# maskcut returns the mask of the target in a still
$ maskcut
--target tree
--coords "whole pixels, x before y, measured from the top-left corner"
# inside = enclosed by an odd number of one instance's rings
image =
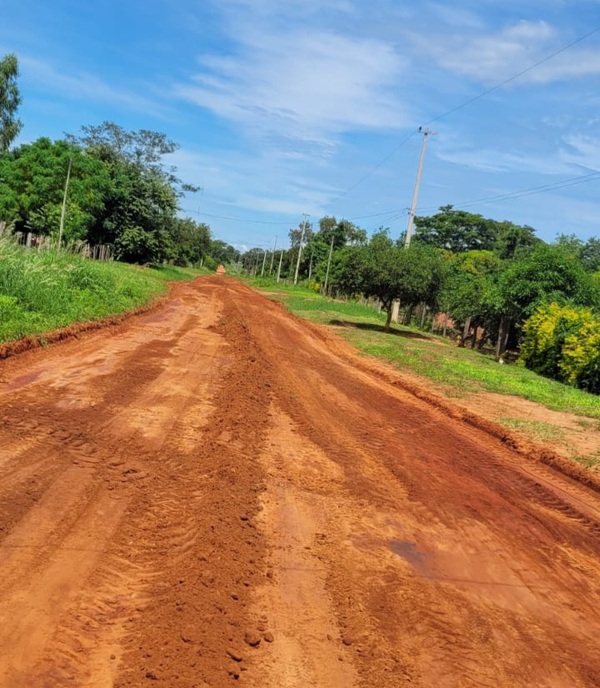
[[[314,235],[311,222],[305,221],[304,222],[300,222],[297,228],[291,228],[289,231],[289,236],[291,247],[297,249],[300,245],[301,241],[303,237],[303,245],[305,245],[311,240]]]
[[[211,242],[211,236],[210,227],[203,223],[198,223],[189,218],[176,218],[169,232],[172,245],[172,251],[175,263],[182,266],[197,265],[208,253]]]
[[[4,179],[0,187],[0,220],[14,221],[16,231],[33,231],[39,234],[49,235],[58,233],[65,182],[70,159],[72,163],[65,226],[65,239],[70,240],[86,239],[104,211],[106,195],[110,187],[110,179],[102,162],[88,155],[79,148],[64,141],[53,142],[47,138],[41,138],[32,143],[20,146],[0,157],[0,178]]]
[[[600,269],[600,241],[597,237],[592,237],[585,242],[574,234],[567,235],[563,234],[559,234],[556,240],[556,244],[560,246],[576,257],[582,264],[587,272],[595,273]]]
[[[142,129],[138,131],[128,131],[110,121],[97,126],[83,126],[81,136],[67,136],[67,141],[104,164],[110,179],[110,185],[105,196],[104,212],[99,216],[89,235],[91,243],[115,243],[116,255],[122,259],[138,262],[158,261],[176,257],[177,252],[171,239],[171,233],[175,230],[179,200],[183,193],[198,189],[184,183],[176,176],[174,168],[164,166],[163,157],[177,150],[178,145],[161,133]],[[135,240],[140,241],[139,252],[135,251]]]
[[[231,264],[237,262],[240,257],[240,252],[234,247],[221,240],[211,240],[208,249],[208,254],[212,258],[219,264]]]
[[[519,324],[531,316],[539,305],[553,301],[564,303],[569,300],[580,306],[600,306],[600,293],[591,275],[585,271],[581,262],[567,249],[560,245],[549,245],[541,244],[530,253],[510,263],[501,276],[499,283],[504,313],[514,318]]]
[[[342,264],[337,283],[338,289],[348,294],[360,293],[367,298],[373,297],[378,298],[387,314],[384,330],[389,333],[391,321],[393,301],[399,300],[406,306],[414,306],[420,303],[434,306],[439,293],[443,277],[443,266],[439,252],[431,247],[415,244],[406,249],[395,244],[386,232],[377,232],[366,246],[346,247],[342,257]]]
[[[497,255],[490,251],[470,251],[464,253],[447,255],[447,275],[440,299],[443,308],[464,331],[463,342],[472,327],[475,333],[479,327],[483,328],[485,334],[496,333],[500,314],[499,309],[498,278],[503,264]]]
[[[415,218],[415,241],[458,253],[474,250],[495,251],[502,259],[509,259],[532,248],[539,241],[536,237],[533,228],[526,226],[519,226],[507,221],[501,222],[461,210],[454,209],[452,205],[440,207],[438,214],[432,216]]]
[[[0,154],[5,153],[10,147],[22,128],[22,122],[17,118],[16,114],[21,101],[21,97],[17,83],[17,79],[19,75],[18,59],[15,54],[11,53],[0,59]]]

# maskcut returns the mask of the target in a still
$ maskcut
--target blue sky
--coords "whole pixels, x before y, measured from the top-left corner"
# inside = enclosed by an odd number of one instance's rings
[[[305,211],[313,220],[325,214],[349,218],[370,231],[383,224],[396,236],[405,229],[421,142],[415,130],[600,26],[600,0],[456,0],[449,2],[374,0],[101,0],[95,2],[3,0],[0,18],[0,54],[13,51],[20,57],[23,129],[20,142],[78,132],[79,126],[110,120],[130,129],[146,128],[165,132],[182,146],[172,159],[182,178],[204,189],[182,203],[192,217],[210,223],[215,235],[239,246],[282,244]],[[600,176],[577,180],[600,169],[600,31],[494,92],[430,125],[438,134],[429,141],[417,214],[429,214],[448,203],[498,219],[531,225],[545,241],[563,232],[586,238],[600,235]],[[577,183],[541,193],[493,200],[516,191],[574,179]]]

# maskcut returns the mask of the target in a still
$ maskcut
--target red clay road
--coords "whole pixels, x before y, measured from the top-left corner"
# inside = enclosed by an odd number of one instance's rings
[[[216,276],[177,286],[159,311],[129,319],[124,325],[5,360],[0,366],[0,685],[4,688],[221,687],[239,684],[258,688],[497,687],[575,688],[600,686],[600,496],[589,488],[512,451],[481,431],[455,420],[374,373],[334,337],[287,314],[281,306],[228,277]]]

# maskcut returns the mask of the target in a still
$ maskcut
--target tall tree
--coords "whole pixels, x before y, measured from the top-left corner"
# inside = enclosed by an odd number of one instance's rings
[[[21,101],[21,97],[17,82],[19,74],[18,60],[15,54],[11,53],[0,59],[0,154],[7,151],[19,133],[22,127],[22,122],[17,116],[17,111]]]
[[[61,140],[54,142],[47,138],[41,138],[32,143],[19,146],[0,157],[0,178],[4,179],[0,187],[0,220],[13,221],[17,231],[33,231],[39,234],[49,235],[58,233],[65,182],[70,159],[72,167],[67,204],[65,235],[66,240],[88,239],[90,232],[104,212],[106,195],[110,185],[110,179],[102,162],[88,155],[79,148]]]
[[[532,227],[519,226],[507,221],[498,221],[462,210],[454,209],[452,205],[440,207],[438,214],[415,218],[415,241],[431,245],[457,253],[474,250],[495,251],[501,258],[509,259],[534,247],[539,242]]]

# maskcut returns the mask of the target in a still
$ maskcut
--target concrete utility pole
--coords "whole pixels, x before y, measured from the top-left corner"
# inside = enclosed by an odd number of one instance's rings
[[[264,275],[265,265],[266,263],[267,251],[265,250],[263,258],[261,273],[261,277],[265,276]]]
[[[310,215],[303,213],[304,220],[302,224],[302,231],[301,236],[298,253],[296,268],[295,270],[294,285],[296,285],[298,281],[300,261],[302,253],[303,244],[307,226],[307,219]]]
[[[66,210],[66,205],[68,189],[72,164],[72,159],[69,157],[69,161],[67,174],[64,191],[62,207],[61,212],[59,232],[58,245],[58,249],[60,250],[64,229],[64,225]]]
[[[419,127],[419,131],[423,134],[423,138],[414,191],[409,216],[405,242],[405,248],[409,247],[411,240],[412,233],[418,198],[424,159],[428,137],[438,134],[425,128]]]
[[[269,273],[269,275],[272,275],[274,262],[274,258],[276,250],[277,242],[277,237],[276,235],[274,242],[273,253],[272,251],[271,257]]]
[[[280,279],[282,264],[283,255],[284,251],[282,249],[280,252],[280,256],[278,269],[277,276],[277,283],[281,282],[280,281]]]
[[[332,235],[328,259],[325,279],[324,288],[324,295],[327,295],[328,283],[331,263],[333,250],[334,240],[334,235]]]

